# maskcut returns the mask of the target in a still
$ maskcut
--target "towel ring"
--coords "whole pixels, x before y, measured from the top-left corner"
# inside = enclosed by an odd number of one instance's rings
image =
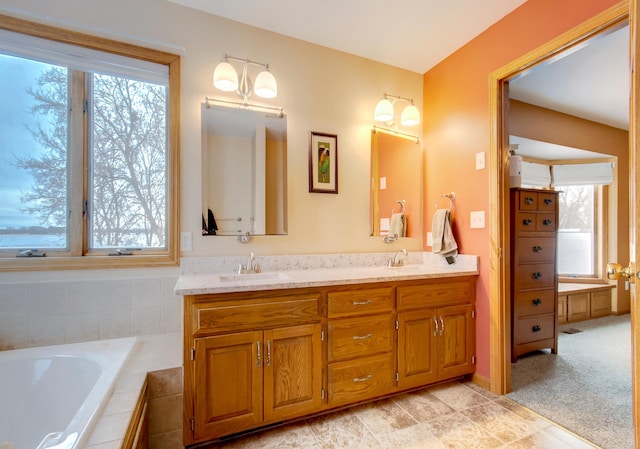
[[[451,211],[453,204],[453,202],[455,199],[456,194],[453,192],[450,193],[442,194],[438,199],[436,203],[436,210],[438,210],[440,201],[443,198],[447,198],[449,201],[449,205],[448,210]]]
[[[400,211],[396,211],[395,208],[392,208],[392,213],[400,213],[404,214],[405,213],[406,205],[406,201],[404,200],[398,200],[397,203],[400,204]]]

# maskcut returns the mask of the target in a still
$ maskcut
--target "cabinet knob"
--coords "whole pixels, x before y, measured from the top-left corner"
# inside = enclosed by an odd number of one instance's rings
[[[537,299],[533,299],[532,302],[533,306],[540,306],[542,304],[542,300],[539,298],[535,298]]]
[[[533,248],[533,252],[537,253],[542,251],[542,247],[540,246],[534,246]]]
[[[553,200],[549,198],[545,198],[544,200],[544,204],[547,205],[551,205],[553,202]]]
[[[544,219],[543,221],[543,225],[546,226],[548,226],[552,224],[552,220],[550,219]]]
[[[543,275],[539,272],[536,272],[532,273],[532,278],[535,279],[540,279],[542,276]]]
[[[532,224],[533,223],[531,219],[527,218],[528,219],[523,219],[522,223],[523,223],[524,226],[528,226]]]
[[[541,331],[541,327],[539,325],[535,325],[533,326],[532,327],[532,332],[536,333]]]
[[[534,204],[534,200],[533,197],[525,197],[524,202],[529,205]]]

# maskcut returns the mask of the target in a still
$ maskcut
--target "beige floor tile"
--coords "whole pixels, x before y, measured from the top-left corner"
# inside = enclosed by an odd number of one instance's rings
[[[426,422],[454,412],[456,411],[450,407],[439,399],[429,391],[423,391],[402,395],[393,400],[418,422]]]
[[[402,408],[392,400],[385,400],[376,402],[372,404],[359,407],[352,410],[355,415],[359,418],[374,436],[376,436],[415,425],[418,422]]]
[[[512,449],[588,449],[592,449],[595,447],[585,443],[580,440],[578,440],[580,444],[587,444],[583,446],[572,446],[562,439],[557,438],[546,430],[544,430],[533,434],[521,439],[505,445],[505,448]],[[557,435],[560,436],[564,439],[564,435]]]
[[[488,398],[474,391],[463,384],[456,382],[436,386],[428,390],[436,397],[454,409],[458,411],[473,407],[490,401]]]
[[[502,441],[486,432],[481,426],[475,423],[460,413],[453,413],[432,421],[422,424],[429,428],[437,438],[445,444],[448,448],[455,449],[494,449],[498,448],[502,445]]]
[[[423,423],[420,423],[413,426],[394,431],[381,434],[376,434],[376,439],[379,441],[382,448],[389,449],[449,449],[449,447],[436,437],[428,426]]]
[[[364,448],[379,448],[378,442],[373,435],[358,417],[349,410],[327,415],[318,418],[310,419],[308,422],[313,433],[322,449],[355,448],[359,449]]]
[[[284,449],[318,449],[321,447],[315,437],[310,427],[304,421],[280,427],[277,427],[272,429],[241,437],[211,446],[211,449],[269,449],[273,448]]]
[[[489,402],[472,408],[464,410],[460,412],[476,423],[482,426],[487,432],[505,442],[509,442],[520,439],[524,436],[531,434],[539,430],[543,427],[541,422],[537,421],[530,421],[516,414],[494,402]]]

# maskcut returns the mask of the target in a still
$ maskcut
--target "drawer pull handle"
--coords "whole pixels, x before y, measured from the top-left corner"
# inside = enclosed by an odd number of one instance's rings
[[[266,345],[267,343],[267,357],[266,364],[267,366],[271,366],[271,344],[270,340],[267,340]]]
[[[532,304],[535,306],[540,306],[542,304],[542,300],[539,298],[537,298],[532,300]]]
[[[544,219],[543,221],[543,225],[546,226],[548,226],[552,224],[552,220],[550,219]]]
[[[533,197],[525,197],[524,201],[526,205],[527,204],[534,204],[534,201]]]
[[[535,325],[533,326],[532,327],[532,332],[537,333],[535,332],[539,332],[541,331],[541,327],[539,325]]]
[[[442,336],[444,332],[445,326],[445,324],[442,316],[440,316],[440,323],[441,325],[439,335]]]
[[[368,339],[372,337],[372,333],[368,333],[368,334],[361,336],[355,335],[352,337],[354,341],[355,340],[364,340]]]
[[[361,305],[368,305],[372,303],[373,301],[370,299],[369,299],[365,301],[352,301],[352,305],[356,306]]]
[[[433,336],[436,337],[438,333],[439,327],[438,322],[435,316],[433,317],[434,325],[434,331]]]
[[[354,378],[353,381],[354,383],[365,382],[372,379],[372,374],[368,374],[366,377],[358,378]]]
[[[549,198],[545,198],[544,201],[544,203],[545,205],[549,205],[553,203],[553,200]]]
[[[537,253],[542,251],[542,247],[540,246],[534,246],[533,248],[533,252]]]
[[[256,366],[259,367],[261,366],[261,346],[260,341],[258,341],[256,342],[257,350],[257,359]]]
[[[533,223],[531,219],[527,218],[528,219],[523,219],[523,222],[522,222],[524,226],[529,226]]]
[[[543,275],[539,272],[536,272],[532,273],[532,278],[535,279],[540,279],[542,276]]]

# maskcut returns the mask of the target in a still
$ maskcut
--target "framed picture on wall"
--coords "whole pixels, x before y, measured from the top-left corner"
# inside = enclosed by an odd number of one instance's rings
[[[337,135],[321,133],[311,131],[309,138],[309,192],[320,193],[338,193],[338,148]]]

